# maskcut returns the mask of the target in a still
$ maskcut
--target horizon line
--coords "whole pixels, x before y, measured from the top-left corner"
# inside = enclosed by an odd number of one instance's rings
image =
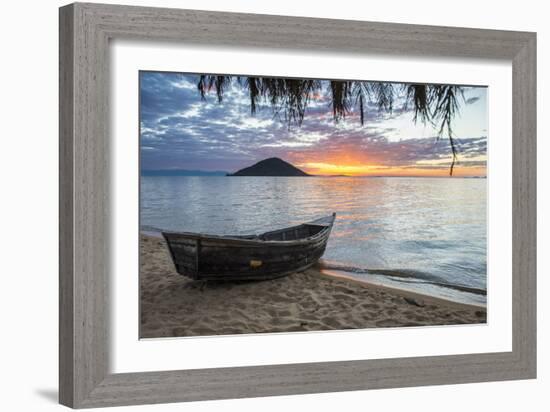
[[[307,176],[244,176],[247,177],[342,177],[365,178],[398,178],[402,177],[413,178],[486,178],[488,175],[408,175],[386,175],[382,174],[372,175],[357,175],[335,174],[310,174],[309,172]],[[165,172],[167,173],[172,172],[193,172],[209,174],[213,174],[217,173],[220,175],[214,176],[189,175],[187,176],[208,177],[243,177],[241,176],[233,176],[232,172],[221,170],[211,170],[185,169],[140,169],[140,173],[154,172],[159,174],[159,176],[164,176],[159,173]]]

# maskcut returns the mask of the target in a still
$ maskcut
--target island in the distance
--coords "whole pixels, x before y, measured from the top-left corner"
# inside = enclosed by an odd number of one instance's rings
[[[157,170],[141,170],[141,176],[161,176],[163,177],[178,176],[226,176],[228,172],[224,171],[209,171],[199,170],[177,169],[161,169]]]
[[[228,176],[305,176],[310,176],[310,175],[287,162],[277,157],[265,159],[249,167],[244,168],[232,174],[228,174]]]

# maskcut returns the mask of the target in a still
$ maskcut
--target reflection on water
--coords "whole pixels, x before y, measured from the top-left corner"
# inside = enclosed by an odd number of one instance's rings
[[[301,223],[336,211],[337,219],[324,256],[325,265],[340,270],[345,266],[348,273],[358,278],[380,278],[382,282],[425,291],[457,300],[475,303],[485,303],[484,294],[445,288],[438,284],[458,285],[482,290],[486,289],[486,179],[307,177],[228,177],[141,176],[141,226],[146,227],[217,234],[233,234],[256,233]]]

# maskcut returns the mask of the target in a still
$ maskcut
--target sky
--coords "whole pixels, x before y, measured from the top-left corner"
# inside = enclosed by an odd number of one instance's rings
[[[212,90],[203,101],[197,88],[199,76],[176,73],[140,72],[140,149],[142,170],[193,170],[234,172],[269,157],[278,157],[311,174],[329,175],[424,176],[448,176],[452,157],[449,142],[445,135],[438,140],[437,128],[413,121],[412,108],[401,108],[399,95],[393,112],[380,111],[374,104],[367,104],[365,123],[361,125],[359,114],[355,110],[343,120],[336,123],[333,119],[327,82],[323,82],[323,90],[310,101],[301,126],[294,125],[289,128],[285,120],[275,115],[268,102],[260,103],[255,114],[251,115],[248,91],[235,81],[224,92],[221,104]],[[453,176],[486,176],[487,120],[487,89],[483,87],[467,87],[459,113],[452,122],[459,153]]]

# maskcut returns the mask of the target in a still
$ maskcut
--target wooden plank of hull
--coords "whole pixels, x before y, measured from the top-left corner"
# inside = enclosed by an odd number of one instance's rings
[[[183,274],[196,279],[198,271],[198,267],[197,254],[198,254],[197,241],[192,239],[182,238],[163,233],[163,235],[168,245],[171,256],[178,273]]]
[[[199,278],[218,278],[222,277],[226,278],[230,277],[235,279],[240,278],[259,278],[272,277],[282,273],[296,271],[298,268],[307,267],[317,262],[324,252],[325,248],[324,246],[305,253],[298,252],[281,255],[262,256],[245,254],[236,256],[230,256],[225,254],[218,256],[207,255],[200,258],[199,271]],[[250,261],[262,261],[261,265],[257,267],[250,266]]]
[[[316,263],[324,253],[334,219],[334,214],[330,220],[317,220],[329,223],[303,225],[266,233],[260,236],[232,237],[208,236],[186,233],[163,233],[169,247],[172,258],[178,272],[194,279],[204,279],[208,280],[219,279],[268,279],[286,275],[298,271],[304,270]],[[283,241],[273,239],[310,234],[309,237]],[[269,239],[262,241],[262,237]]]

